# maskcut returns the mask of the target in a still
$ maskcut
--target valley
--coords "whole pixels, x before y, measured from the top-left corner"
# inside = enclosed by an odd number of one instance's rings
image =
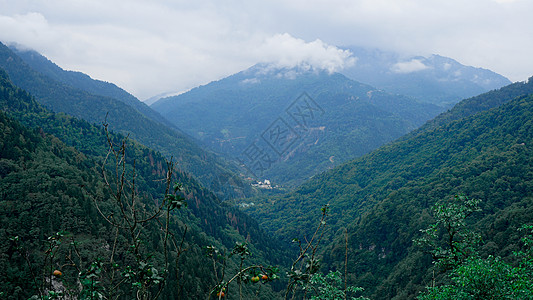
[[[262,63],[178,95],[162,98],[149,106],[115,84],[96,80],[82,73],[65,70],[37,52],[0,44],[0,224],[0,294],[7,299],[75,299],[210,299],[304,299],[325,288],[340,295],[376,299],[428,299],[441,288],[459,289],[460,270],[481,263],[508,268],[511,280],[499,279],[508,295],[528,295],[533,289],[528,241],[533,217],[533,79],[513,83],[490,70],[463,66],[453,59],[435,55],[402,57],[393,53],[350,47],[352,52],[360,55],[359,64],[337,72],[299,66],[288,68]],[[434,261],[464,255],[451,251],[437,258],[414,242],[428,226],[435,230],[433,247],[472,245],[458,263],[441,273]],[[452,225],[471,233],[446,243],[447,232],[439,206],[467,213]],[[401,72],[410,63],[427,66],[418,72]],[[496,276],[485,269],[479,269],[490,280]],[[470,206],[468,199],[476,199],[477,206]]]

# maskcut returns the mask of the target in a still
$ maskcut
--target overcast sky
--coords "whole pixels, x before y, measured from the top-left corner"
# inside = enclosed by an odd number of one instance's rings
[[[305,62],[314,66],[336,71],[345,64],[354,61],[353,55],[336,47],[346,45],[372,47],[420,55],[437,54],[450,57],[464,64],[493,70],[515,81],[524,80],[533,75],[533,0],[275,0],[269,1],[239,0],[145,0],[0,0],[0,41],[7,43],[16,42],[38,51],[65,69],[81,71],[94,78],[115,83],[143,100],[159,93],[184,90],[219,79],[247,68],[258,62],[273,62],[287,66]]]

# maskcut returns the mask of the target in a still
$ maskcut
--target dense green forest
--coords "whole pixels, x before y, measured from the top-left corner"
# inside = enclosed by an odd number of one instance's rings
[[[500,255],[507,258],[519,245],[519,226],[532,223],[531,205],[533,186],[532,160],[533,124],[533,98],[530,94],[533,79],[526,83],[518,83],[465,101],[435,120],[446,119],[439,125],[435,121],[394,143],[384,146],[368,155],[316,176],[294,191],[285,195],[245,200],[245,210],[254,216],[271,232],[282,239],[289,240],[297,232],[310,232],[312,221],[306,213],[326,204],[331,206],[328,249],[324,254],[324,260],[331,269],[341,269],[344,255],[344,238],[342,232],[347,229],[349,244],[348,265],[351,281],[366,289],[367,295],[377,299],[397,299],[412,298],[431,281],[430,267],[431,259],[413,246],[412,240],[431,222],[430,206],[459,192],[481,200],[482,212],[477,215],[473,225],[482,235],[484,243],[482,250],[484,254]]]
[[[166,126],[164,121],[137,99],[133,99],[126,93],[104,84],[57,69],[55,65],[42,57],[31,60],[31,53],[25,53],[26,59],[32,63],[33,68],[8,47],[0,43],[0,67],[5,69],[13,83],[29,92],[36,98],[38,102],[55,112],[62,112],[85,120],[91,123],[100,124],[106,119],[111,129],[129,136],[147,146],[160,152],[167,157],[173,156],[179,163],[179,168],[192,174],[221,198],[225,198],[229,195],[250,195],[252,191],[249,185],[244,184],[239,176],[234,176],[240,171],[236,165],[211,152],[206,151],[200,147],[189,137],[177,129]],[[98,95],[93,93],[99,86],[103,86]],[[109,97],[116,94],[119,100]]]
[[[1,148],[1,184],[2,197],[0,214],[2,254],[0,272],[3,295],[10,299],[26,299],[38,292],[38,281],[48,277],[35,274],[49,274],[46,268],[62,269],[64,286],[75,286],[79,269],[89,269],[98,258],[109,258],[112,251],[117,253],[115,261],[121,272],[127,267],[138,268],[139,263],[128,249],[133,242],[125,230],[112,227],[104,216],[120,215],[120,206],[113,205],[115,185],[106,183],[104,173],[112,177],[114,165],[107,156],[109,147],[104,129],[66,115],[52,113],[41,106],[26,92],[12,85],[4,71],[0,75],[0,100],[2,129]],[[209,257],[205,256],[205,247],[212,246],[228,254],[236,243],[246,243],[253,254],[249,259],[249,263],[283,265],[290,253],[264,234],[256,222],[239,211],[224,204],[188,174],[175,170],[171,180],[184,186],[179,194],[188,205],[170,216],[171,229],[175,237],[183,237],[177,268],[169,268],[169,277],[161,292],[162,298],[193,298],[206,297],[217,282]],[[126,138],[125,147],[125,168],[128,182],[135,181],[135,191],[128,194],[140,202],[139,216],[155,211],[165,194],[166,161],[160,154]],[[159,220],[143,225],[139,233],[141,253],[145,262],[162,272],[165,266],[163,237]],[[135,289],[125,280],[115,292],[127,298]],[[268,284],[261,285],[261,298],[270,299],[276,297]],[[227,277],[237,270],[237,257],[227,260]],[[109,266],[105,265],[100,280],[102,285],[111,283]],[[62,241],[53,260],[47,251],[59,239],[58,232]],[[108,139],[116,146],[126,137],[112,133]],[[258,289],[247,286],[242,293],[249,296]],[[175,259],[178,252],[169,251],[170,260]],[[79,257],[72,258],[74,242]],[[77,261],[76,267],[72,266],[67,257]],[[102,164],[106,167],[103,174]]]

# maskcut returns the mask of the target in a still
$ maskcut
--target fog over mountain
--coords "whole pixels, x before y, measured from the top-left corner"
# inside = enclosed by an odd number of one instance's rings
[[[490,90],[497,89],[512,82],[509,79],[490,70],[464,65],[451,58],[445,57],[435,54],[427,56],[420,56],[404,55],[394,52],[356,47],[346,47],[356,58],[356,64],[343,68],[340,72],[350,78],[366,83],[393,93],[411,96],[421,101],[444,106],[450,106],[465,98],[471,97]]]

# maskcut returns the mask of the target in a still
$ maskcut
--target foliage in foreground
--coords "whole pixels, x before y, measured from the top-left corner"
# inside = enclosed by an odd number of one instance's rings
[[[309,299],[314,300],[335,300],[340,299],[363,300],[367,300],[369,299],[362,296],[356,298],[352,296],[348,297],[349,294],[355,294],[362,291],[363,289],[359,287],[349,286],[343,285],[341,272],[337,271],[331,271],[325,276],[321,273],[317,273],[311,277],[310,283],[311,285],[311,289],[315,291],[317,295],[314,295]]]
[[[527,232],[522,240],[526,249],[525,251],[518,251],[513,254],[518,262],[516,267],[499,257],[490,255],[484,259],[476,252],[476,247],[479,243],[479,235],[468,229],[466,218],[480,209],[478,207],[479,200],[470,199],[462,195],[456,195],[453,202],[439,202],[434,207],[436,222],[425,230],[421,230],[424,235],[421,239],[414,240],[417,244],[430,247],[429,253],[433,255],[436,271],[448,272],[442,280],[447,283],[438,286],[434,284],[418,296],[420,300],[443,299],[455,300],[468,299],[533,299],[533,237],[533,226],[525,225],[520,229]]]

